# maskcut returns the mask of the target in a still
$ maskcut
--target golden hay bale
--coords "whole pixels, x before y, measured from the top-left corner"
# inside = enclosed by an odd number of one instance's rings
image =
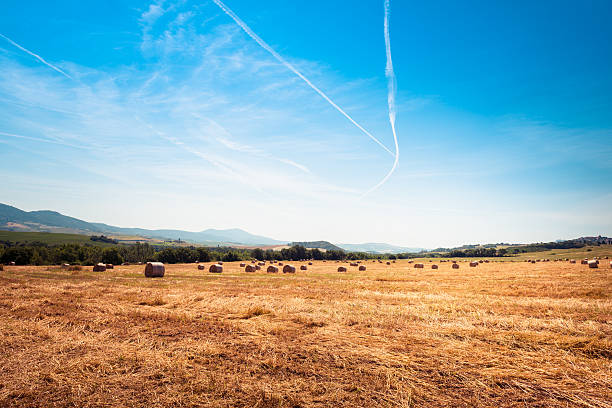
[[[146,266],[145,267],[145,277],[153,278],[158,277],[163,277],[165,273],[165,267],[163,263],[159,262],[147,262]]]
[[[352,262],[351,261],[350,266],[358,266],[358,264],[353,262]]]
[[[390,265],[391,263],[387,261],[386,264],[386,265]]]
[[[586,265],[588,264],[588,260],[587,259],[583,259],[581,262],[582,265]]]
[[[438,265],[434,264],[432,266],[431,264],[431,269],[438,269]]]
[[[212,273],[222,273],[223,271],[223,266],[220,264],[214,264],[209,267],[209,272]]]
[[[308,265],[313,265],[313,263],[312,262],[308,262]]]
[[[422,263],[415,263],[414,266],[414,268],[420,269],[424,268],[424,264]]]
[[[341,267],[338,267],[337,271],[340,272],[346,272],[347,270],[347,268],[343,266],[339,266]]]
[[[459,264],[457,263],[453,263],[452,266],[453,269],[459,269]]]
[[[589,268],[598,268],[598,261],[596,260],[591,260],[587,262],[589,263],[588,264]]]
[[[478,266],[479,263],[475,261],[471,261],[473,262],[470,262],[469,266],[471,267],[475,267]]]
[[[246,265],[245,270],[245,272],[255,272],[256,270],[256,266],[249,264],[250,265]]]
[[[531,260],[530,263],[534,264],[537,262],[535,260]]]
[[[200,265],[197,266],[198,270],[205,270],[205,265],[200,264]]]
[[[255,267],[256,270],[261,270],[261,266],[257,265]]]
[[[270,273],[277,273],[279,272],[279,268],[277,266],[271,265],[269,267],[268,265],[267,272]]]
[[[113,264],[106,264],[106,269],[114,269],[114,268]]]
[[[288,264],[283,266],[283,273],[295,273],[296,271],[296,270],[295,266]]]
[[[366,269],[367,269],[365,265],[360,265],[359,267],[359,271],[366,271]]]
[[[247,265],[244,263],[240,263],[240,267],[244,267]]]
[[[219,265],[223,265],[223,262],[222,261],[218,261],[217,264]]]
[[[572,259],[569,261],[571,264],[575,264],[576,262],[576,260]]]
[[[283,263],[282,262],[278,262],[278,266],[283,266]]]
[[[307,266],[305,265],[301,265],[300,268],[300,270],[307,270]]]
[[[262,266],[266,265],[265,264],[265,262],[258,262],[257,265]]]
[[[101,263],[97,263],[99,264],[94,265],[93,270],[95,272],[102,272],[106,271],[106,264]]]
[[[10,261],[12,262],[9,262],[10,267],[11,266],[15,266],[16,265],[15,261]]]
[[[66,269],[70,267],[70,264],[69,263],[66,263],[62,264],[61,268],[64,269]]]
[[[395,259],[394,261],[393,259],[392,263],[396,263]]]

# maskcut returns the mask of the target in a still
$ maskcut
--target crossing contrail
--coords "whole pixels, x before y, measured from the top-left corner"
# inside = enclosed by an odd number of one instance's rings
[[[287,61],[264,41],[255,33],[251,30],[249,26],[245,23],[230,9],[220,0],[213,0],[221,9],[226,14],[231,18],[242,28],[245,33],[259,44],[263,48],[267,51],[276,59],[300,78],[315,91],[359,129],[390,154],[393,155],[395,154],[389,149],[379,140],[359,124],[348,114],[328,97],[325,93],[316,86],[290,63]]]
[[[40,56],[23,47],[1,33],[0,36],[6,40],[14,46],[39,60],[39,61],[68,78],[73,79],[72,77],[65,72],[59,68],[48,62]]]
[[[385,73],[388,83],[388,100],[389,120],[393,134],[395,149],[395,156],[393,164],[390,170],[381,181],[369,190],[365,192],[363,196],[367,195],[381,186],[389,179],[396,169],[399,161],[399,148],[395,125],[396,115],[395,97],[396,93],[396,79],[393,67],[391,51],[389,28],[390,12],[390,0],[385,0],[384,5],[385,12],[384,19],[384,34],[386,50],[386,64]]]

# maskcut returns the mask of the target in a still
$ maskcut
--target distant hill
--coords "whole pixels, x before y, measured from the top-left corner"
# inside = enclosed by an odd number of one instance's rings
[[[282,245],[288,242],[251,234],[241,229],[229,229],[225,230],[209,229],[199,232],[194,232],[178,230],[152,230],[137,228],[123,228],[100,223],[91,223],[52,211],[32,211],[28,212],[5,204],[0,204],[0,230],[30,232],[49,232],[87,235],[98,234],[127,235],[168,240],[180,240],[209,245],[228,244],[257,245]]]
[[[395,254],[400,253],[415,253],[420,252],[426,250],[422,248],[416,248],[404,247],[396,246],[384,243],[364,243],[362,244],[338,244],[338,246],[345,250],[355,252],[378,253],[391,253]]]
[[[343,249],[329,242],[325,241],[309,241],[305,242],[293,242],[288,245],[300,245],[305,247],[306,248],[315,248],[329,250],[338,250],[343,251]]]

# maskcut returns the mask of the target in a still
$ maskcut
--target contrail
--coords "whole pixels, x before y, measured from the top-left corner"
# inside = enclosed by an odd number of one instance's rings
[[[45,59],[23,47],[4,35],[0,33],[0,36],[16,47],[23,51],[39,60],[40,62],[44,64],[68,78],[73,79],[72,77],[65,72],[59,68],[46,61]]]
[[[363,197],[380,187],[389,179],[397,167],[399,160],[399,148],[395,125],[396,115],[395,99],[396,89],[396,79],[393,67],[391,51],[389,28],[390,10],[390,0],[385,0],[384,5],[385,10],[384,23],[384,34],[386,50],[386,64],[385,73],[388,83],[388,101],[389,119],[393,135],[395,147],[395,158],[391,169],[379,183],[364,193]]]
[[[276,59],[300,78],[315,91],[359,129],[379,145],[390,154],[394,155],[392,151],[387,148],[383,143],[360,125],[349,115],[335,103],[322,91],[292,65],[287,61],[272,48],[256,34],[251,30],[249,26],[245,23],[230,9],[220,0],[212,0],[217,5],[244,30],[246,34],[254,40],[263,48],[267,51]]]

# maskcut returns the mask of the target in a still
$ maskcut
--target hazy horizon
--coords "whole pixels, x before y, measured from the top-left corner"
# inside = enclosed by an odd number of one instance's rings
[[[452,3],[390,2],[388,50],[384,33],[385,10],[382,1],[362,2],[203,1],[114,1],[101,4],[64,2],[29,4],[8,0],[0,19],[0,166],[4,182],[0,202],[28,211],[51,210],[87,221],[126,227],[196,231],[235,228],[276,239],[346,243],[379,242],[408,247],[448,247],[478,243],[551,241],[593,235],[612,235],[612,51],[611,4],[602,0],[580,5],[572,2]],[[295,68],[386,148],[380,146],[290,69]],[[388,111],[396,110],[399,163],[394,173],[394,142]],[[388,180],[370,194],[363,195],[389,174]],[[393,99],[389,83],[397,84]]]

